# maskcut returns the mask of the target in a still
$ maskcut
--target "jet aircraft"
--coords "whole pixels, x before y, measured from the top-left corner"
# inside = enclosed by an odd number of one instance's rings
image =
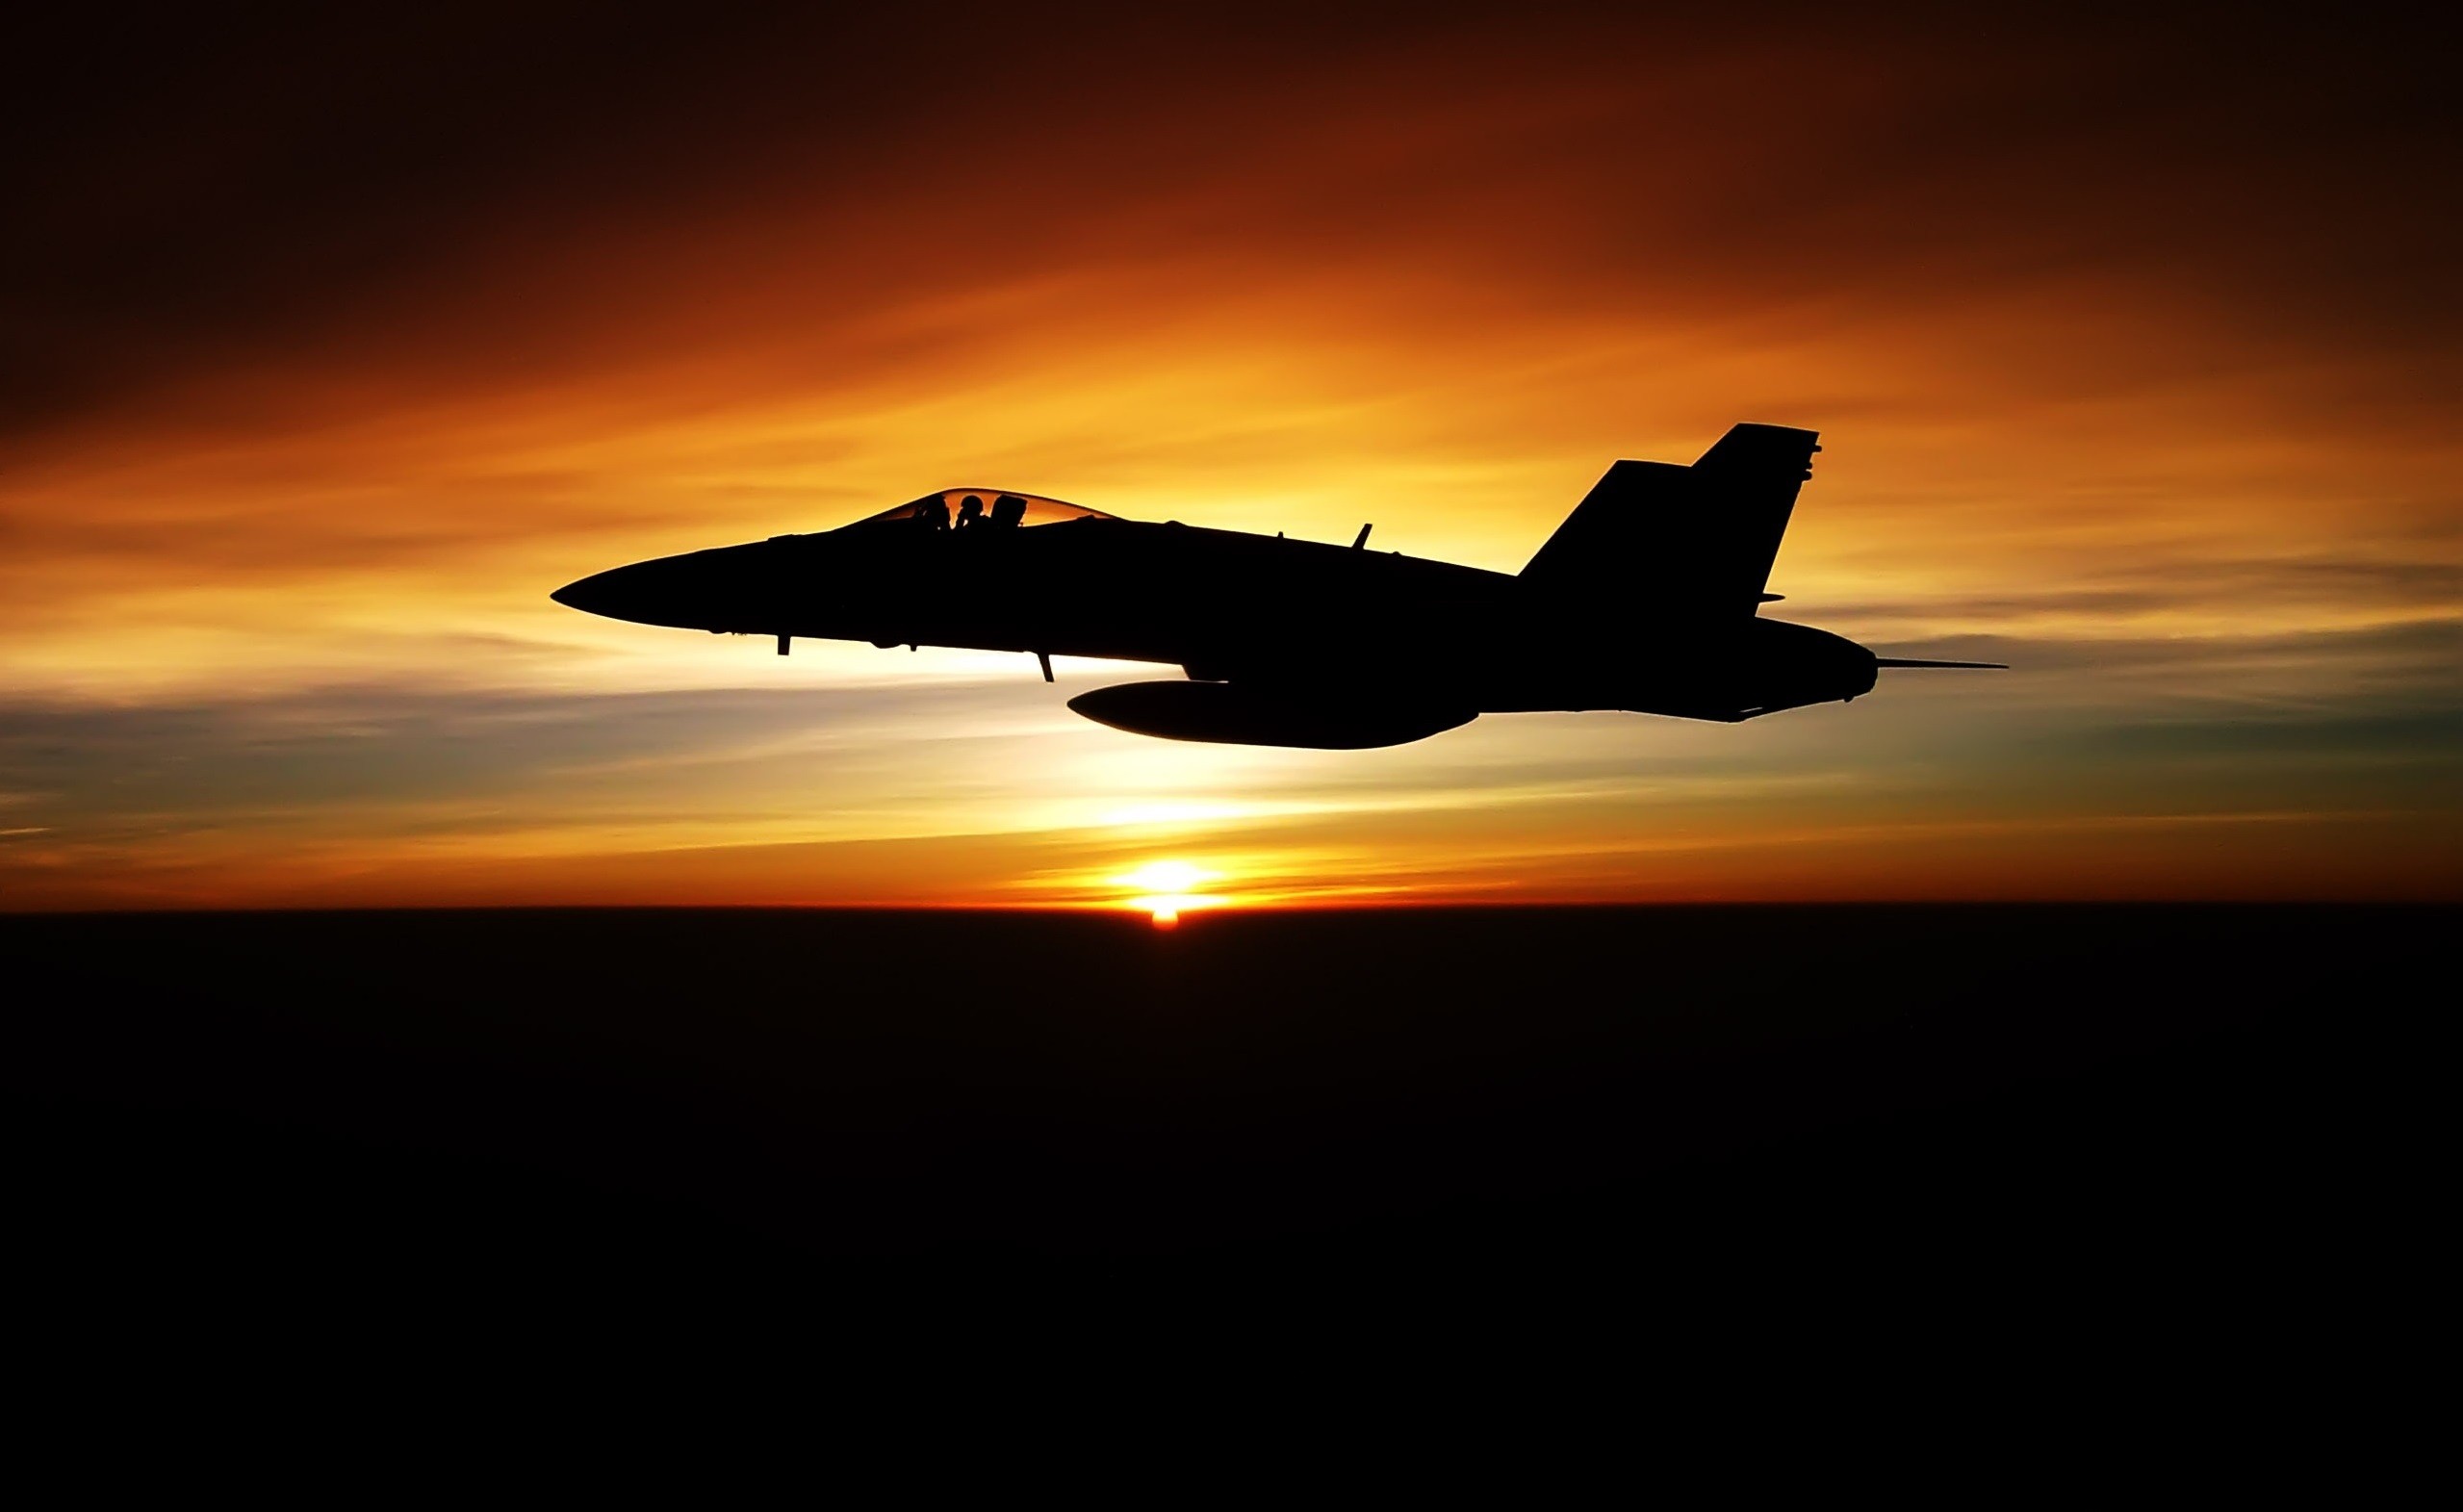
[[[1171,664],[1183,677],[1103,686],[1069,701],[1071,710],[1122,731],[1183,740],[1347,750],[1400,745],[1462,726],[1484,713],[1615,709],[1727,723],[1865,694],[1884,668],[1985,668],[2003,664],[1885,658],[1835,633],[1761,616],[1768,575],[1818,445],[1812,430],[1742,423],[1690,465],[1617,461],[1518,575],[1368,550],[1369,525],[1347,547],[1110,515],[1034,495],[986,488],[946,489],[834,529],[686,553],[615,568],[566,585],[551,597],[569,607],[642,624],[772,637],[782,656],[799,636],[1034,653],[1049,682],[1053,655]]]

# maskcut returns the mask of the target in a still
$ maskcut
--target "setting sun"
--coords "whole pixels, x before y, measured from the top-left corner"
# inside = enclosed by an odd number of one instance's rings
[[[1116,884],[1135,889],[1136,894],[1126,900],[1125,907],[1149,913],[1157,928],[1174,928],[1182,911],[1225,906],[1226,898],[1195,891],[1201,884],[1220,880],[1223,874],[1178,860],[1158,860],[1112,880]]]

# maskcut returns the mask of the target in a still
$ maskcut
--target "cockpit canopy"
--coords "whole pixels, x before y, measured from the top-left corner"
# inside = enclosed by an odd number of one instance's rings
[[[935,493],[855,523],[860,526],[889,522],[913,522],[918,527],[932,530],[986,527],[1037,526],[1089,519],[1105,520],[1116,518],[1098,511],[1046,498],[985,488],[959,488]]]

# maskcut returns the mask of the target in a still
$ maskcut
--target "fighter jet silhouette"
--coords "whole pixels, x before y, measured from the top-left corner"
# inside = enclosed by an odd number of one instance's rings
[[[1518,576],[1367,550],[1368,525],[1348,547],[1112,516],[1037,496],[988,489],[947,489],[837,528],[619,566],[557,589],[554,601],[592,613],[644,624],[774,637],[783,656],[796,636],[1035,653],[1048,682],[1054,654],[1178,665],[1184,679],[1129,682],[1080,694],[1067,706],[1091,720],[1133,733],[1185,740],[1347,750],[1400,745],[1459,727],[1484,713],[1609,709],[1731,722],[1869,692],[1881,668],[1985,668],[2003,664],[1885,658],[1837,634],[1759,616],[1770,570],[1817,446],[1813,430],[1738,423],[1692,465],[1617,461]]]

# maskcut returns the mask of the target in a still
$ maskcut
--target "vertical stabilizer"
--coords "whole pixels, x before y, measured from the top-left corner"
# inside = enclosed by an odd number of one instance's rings
[[[1813,430],[1742,423],[1732,427],[1692,466],[1623,460],[1614,464],[1525,569],[1522,577],[1559,592],[1613,594],[1644,613],[1680,616],[1751,615],[1765,590],[1770,571],[1818,444]]]

